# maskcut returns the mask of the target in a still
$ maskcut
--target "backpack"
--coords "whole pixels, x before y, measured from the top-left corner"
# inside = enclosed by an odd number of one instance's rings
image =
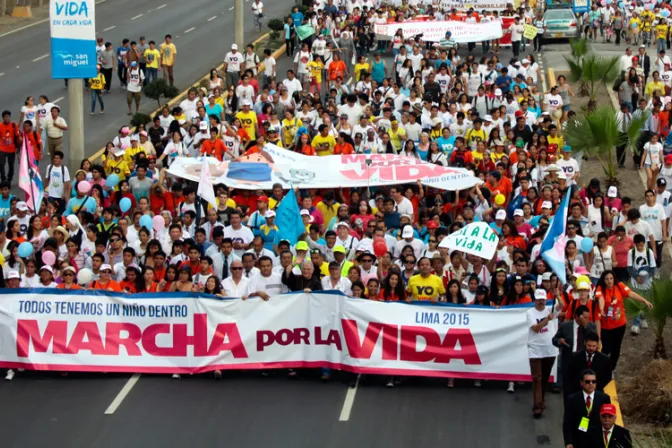
[[[54,167],[52,166],[54,165],[50,165],[48,171],[47,169],[46,178],[49,179],[50,179],[50,175]],[[61,170],[61,176],[63,183],[65,183],[64,178],[64,165],[62,165],[60,166]]]
[[[466,163],[465,158],[463,153],[459,151],[455,151],[454,153],[455,155],[454,159],[452,163],[452,166],[461,168],[466,167]]]

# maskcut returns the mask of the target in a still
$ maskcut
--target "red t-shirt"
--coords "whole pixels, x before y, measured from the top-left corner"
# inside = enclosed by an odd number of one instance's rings
[[[0,152],[9,153],[14,153],[17,149],[15,145],[15,139],[20,135],[17,124],[12,122],[5,124],[4,122],[0,122]]]
[[[221,161],[223,160],[223,156],[226,151],[226,148],[222,140],[216,138],[215,142],[208,140],[204,141],[201,147],[201,154],[209,155],[214,157]]]

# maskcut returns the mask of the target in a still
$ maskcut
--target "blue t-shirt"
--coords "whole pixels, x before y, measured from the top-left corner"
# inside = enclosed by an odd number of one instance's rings
[[[6,220],[10,215],[10,205],[11,201],[14,196],[11,194],[9,194],[7,199],[3,199],[0,195],[0,218],[1,218]]]
[[[296,12],[291,14],[291,17],[293,21],[294,27],[299,26],[302,24],[304,17],[303,13],[302,13],[299,11]]]
[[[206,113],[208,116],[213,115],[217,116],[219,118],[222,116],[223,110],[222,106],[220,104],[216,104],[213,106],[209,105],[211,104],[207,104],[204,106]]]
[[[454,143],[456,138],[453,136],[446,138],[442,137],[438,138],[437,141],[439,148],[446,156],[449,160],[451,155],[454,148]]]
[[[291,28],[289,24],[285,23],[284,26],[285,34],[285,38],[286,40],[290,39],[291,33]]]
[[[509,92],[512,81],[513,81],[511,77],[507,75],[508,76],[506,76],[501,75],[496,78],[495,83],[496,87],[501,89],[503,94],[505,94]]]

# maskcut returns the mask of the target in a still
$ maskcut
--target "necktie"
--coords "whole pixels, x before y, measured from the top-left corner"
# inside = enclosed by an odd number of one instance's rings
[[[609,439],[610,431],[606,430],[604,432],[604,441],[605,447],[607,447],[609,443]]]
[[[592,397],[588,396],[586,398],[586,409],[590,411],[591,405],[591,398]]]
[[[593,355],[588,354],[587,357],[587,367],[590,368],[591,368],[592,364],[592,359]]]
[[[224,255],[224,260],[222,274],[222,280],[226,279],[228,276],[228,271],[229,265],[228,260],[228,256]]]
[[[577,337],[576,350],[578,351],[582,349],[583,347],[583,343],[582,330],[581,326],[577,326],[577,332],[576,339]]]

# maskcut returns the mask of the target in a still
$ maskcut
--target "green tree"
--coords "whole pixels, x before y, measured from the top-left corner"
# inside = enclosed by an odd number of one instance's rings
[[[667,359],[664,336],[664,332],[668,319],[672,317],[672,280],[654,280],[651,290],[642,292],[638,291],[641,295],[651,302],[653,308],[649,310],[645,305],[630,299],[626,299],[625,303],[626,315],[633,316],[642,313],[649,323],[655,337],[653,355],[655,359]]]
[[[149,98],[156,100],[159,107],[161,107],[161,98],[163,97],[167,99],[173,98],[179,94],[179,88],[172,86],[171,87],[167,81],[161,78],[158,78],[153,81],[143,88],[143,93]]]
[[[609,88],[620,75],[619,66],[619,56],[607,57],[595,53],[591,53],[589,45],[585,39],[578,39],[570,41],[571,49],[571,55],[565,57],[570,69],[570,81],[581,84],[581,92],[590,97],[587,106],[588,110],[594,110],[597,104],[597,96],[602,86]]]
[[[614,152],[616,146],[626,145],[626,149],[634,150],[639,135],[647,118],[646,116],[632,119],[628,128],[625,133],[619,133],[616,112],[610,107],[605,106],[587,111],[576,119],[568,122],[565,132],[565,141],[576,152],[582,152],[588,156],[594,156],[600,163],[609,184],[614,185],[618,184],[617,175],[617,169]]]
[[[272,30],[270,34],[271,40],[277,40],[280,38],[280,34],[284,29],[284,23],[286,22],[281,19],[277,18],[269,20],[267,24],[268,28]]]

